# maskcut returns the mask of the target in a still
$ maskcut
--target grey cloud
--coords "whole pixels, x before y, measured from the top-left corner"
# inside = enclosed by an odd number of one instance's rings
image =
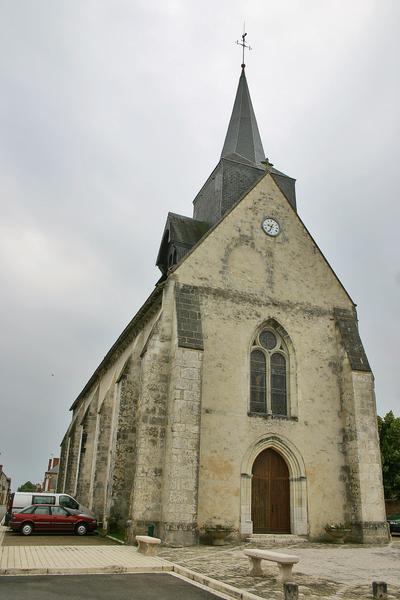
[[[69,420],[68,408],[109,347],[150,292],[159,276],[154,264],[167,210],[190,215],[194,196],[218,160],[233,103],[242,58],[234,42],[240,35],[244,16],[252,50],[246,58],[249,85],[265,151],[276,166],[297,178],[299,213],[358,306],[361,333],[376,377],[378,412],[400,408],[396,359],[400,331],[398,269],[399,263],[397,177],[399,150],[399,39],[397,32],[400,7],[396,0],[308,1],[192,3],[180,1],[157,2],[52,0],[3,1],[0,24],[0,239],[1,381],[1,459],[14,482],[41,478],[49,455],[56,452]]]

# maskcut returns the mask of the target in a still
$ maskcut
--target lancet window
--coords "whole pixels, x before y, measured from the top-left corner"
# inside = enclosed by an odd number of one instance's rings
[[[289,355],[284,341],[278,332],[269,328],[264,328],[256,337],[253,342],[250,360],[251,381],[250,386],[250,413],[257,413],[269,415],[288,416],[288,377]]]

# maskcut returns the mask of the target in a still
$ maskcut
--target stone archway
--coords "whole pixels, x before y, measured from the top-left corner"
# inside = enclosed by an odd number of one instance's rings
[[[248,449],[242,463],[241,480],[241,534],[246,535],[253,533],[252,507],[252,488],[253,466],[257,458],[264,450],[271,449],[280,455],[286,464],[289,472],[290,531],[294,534],[301,535],[307,535],[308,531],[307,504],[307,492],[304,462],[298,450],[290,441],[283,437],[275,434],[271,434],[261,437]]]

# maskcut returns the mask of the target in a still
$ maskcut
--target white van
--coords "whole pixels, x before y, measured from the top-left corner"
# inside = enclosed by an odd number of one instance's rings
[[[69,495],[64,493],[38,492],[15,492],[10,495],[9,502],[7,508],[6,522],[11,517],[12,512],[19,512],[30,505],[37,504],[48,504],[59,505],[74,510],[78,510],[87,514],[92,514],[84,506],[78,503],[76,499]]]

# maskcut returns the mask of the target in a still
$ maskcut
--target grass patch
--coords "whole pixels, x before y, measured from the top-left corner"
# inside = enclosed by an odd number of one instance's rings
[[[125,542],[125,534],[119,531],[110,531],[109,530],[108,535],[120,541]]]

